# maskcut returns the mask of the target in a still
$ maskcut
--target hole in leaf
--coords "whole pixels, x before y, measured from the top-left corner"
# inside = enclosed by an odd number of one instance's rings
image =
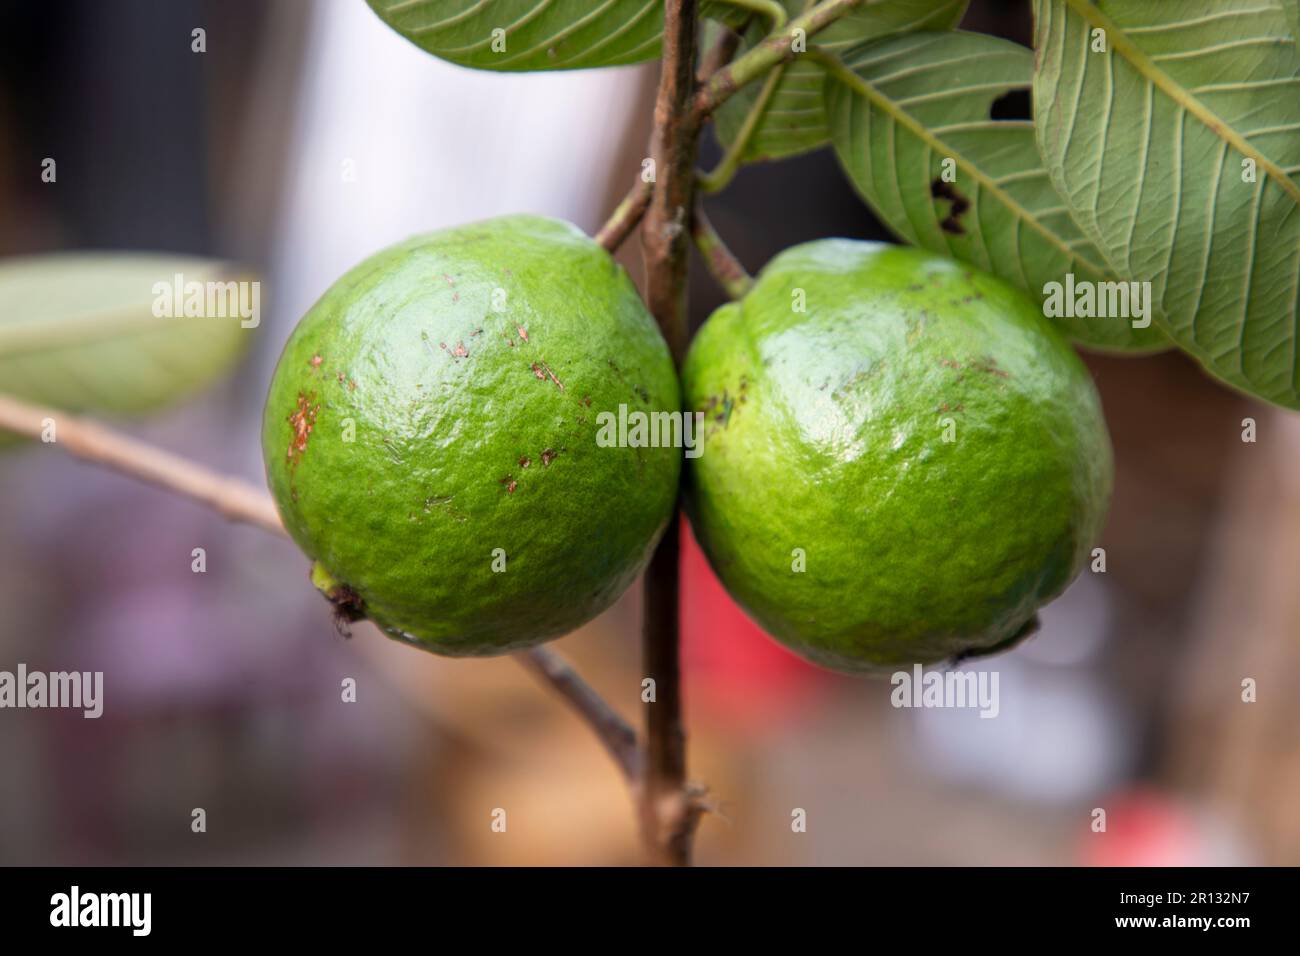
[[[1029,90],[1025,89],[1015,89],[1007,92],[993,101],[990,111],[990,118],[994,120],[1032,120],[1032,102]]]

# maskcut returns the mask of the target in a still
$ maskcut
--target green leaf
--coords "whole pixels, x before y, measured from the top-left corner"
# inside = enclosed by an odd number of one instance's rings
[[[157,409],[194,393],[228,371],[251,340],[259,312],[244,320],[235,309],[230,317],[184,316],[184,296],[180,317],[157,316],[154,312],[175,311],[173,289],[180,274],[182,294],[189,283],[233,282],[252,279],[222,263],[192,258],[117,253],[113,254],[65,254],[0,260],[0,391],[33,402],[67,410],[129,415]],[[244,301],[252,306],[252,287],[244,286]]]
[[[703,20],[708,19],[724,25],[736,31],[741,31],[755,14],[755,10],[741,3],[731,2],[727,0],[703,0],[699,8],[699,17]],[[701,47],[706,50],[709,44],[703,41]],[[709,29],[710,24],[705,24],[705,30]]]
[[[823,70],[812,56],[797,53],[786,67],[741,158],[745,162],[778,159],[817,149],[831,141],[822,102]],[[969,0],[878,0],[858,7],[811,39],[809,44],[832,53],[840,53],[869,40],[912,31],[949,29],[959,23]],[[753,83],[741,88],[719,109],[715,117],[716,133],[725,147],[733,143],[763,84]],[[756,17],[747,31],[741,53],[758,42],[768,33],[768,23]],[[806,0],[782,0],[791,18],[804,11]]]
[[[1033,53],[1015,43],[977,33],[915,33],[873,43],[853,52],[826,78],[826,108],[836,155],[858,192],[896,233],[913,244],[967,261],[1008,281],[1042,302],[1046,283],[1062,281],[1067,273],[1090,282],[1112,281],[1104,260],[1069,217],[1038,156],[1031,121],[990,119],[992,103],[1009,92],[1030,86]],[[1096,349],[1146,350],[1167,347],[1168,341],[1154,324],[1141,330],[1124,317],[1106,319],[1062,318],[1056,321],[1075,339]]]
[[[1300,188],[1293,176],[1300,170],[1300,64],[1282,7],[1257,0],[1189,0],[1157,4],[1146,0],[1035,0],[1036,69],[1033,86],[1038,146],[1065,204],[1117,273],[1151,284],[1171,337],[1215,375],[1247,392],[1292,408],[1300,408],[1297,386],[1297,304],[1300,294]]]
[[[430,54],[464,66],[496,71],[564,70],[629,64],[659,58],[663,25],[663,0],[366,0],[370,7],[393,29]]]
[[[1292,35],[1300,44],[1300,0],[1279,0],[1291,26]]]

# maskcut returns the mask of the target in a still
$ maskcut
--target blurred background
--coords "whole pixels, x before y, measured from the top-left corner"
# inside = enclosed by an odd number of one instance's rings
[[[683,567],[686,693],[692,778],[708,783],[721,811],[702,820],[696,857],[701,864],[1300,864],[1300,540],[1300,420],[1217,387],[1186,359],[1172,354],[1133,361],[1089,356],[1116,444],[1117,478],[1103,573],[1087,573],[1042,615],[1042,632],[1013,652],[975,665],[1000,674],[1001,712],[892,709],[888,681],[843,678],[806,665],[769,640],[729,601],[689,537]],[[74,711],[0,710],[0,864],[624,864],[638,861],[633,810],[620,778],[587,729],[511,660],[452,661],[412,652],[363,624],[344,640],[307,578],[307,561],[292,545],[40,446],[0,453],[0,670],[103,670],[106,708],[98,721]],[[237,375],[178,410],[129,428],[144,439],[261,483],[260,412],[273,364],[295,321],[341,272],[377,249],[417,232],[515,210],[560,215],[594,232],[639,171],[647,140],[655,67],[519,76],[466,71],[425,55],[380,22],[361,0],[70,0],[0,7],[0,255],[72,249],[144,250],[232,258],[261,272],[263,318]],[[715,225],[752,272],[783,247],[822,236],[887,237],[824,152],[747,169],[708,206]],[[640,724],[639,587],[606,614],[556,645],[627,718]],[[1029,42],[1028,3],[975,0],[964,26]],[[691,279],[696,324],[722,299],[698,267]],[[619,256],[638,278],[641,252],[634,237]],[[41,182],[43,158],[58,158],[58,182]],[[193,548],[207,550],[207,574],[191,573]],[[341,681],[357,680],[356,703],[342,702]],[[1257,420],[1258,442],[1241,441],[1246,417]],[[1258,701],[1242,702],[1243,679],[1257,681]],[[193,809],[206,810],[207,832],[191,831]],[[1094,808],[1107,810],[1106,833],[1092,831]],[[193,29],[206,30],[206,52],[191,51]],[[506,833],[492,830],[495,809],[508,811]],[[806,811],[806,833],[791,829],[795,810]]]

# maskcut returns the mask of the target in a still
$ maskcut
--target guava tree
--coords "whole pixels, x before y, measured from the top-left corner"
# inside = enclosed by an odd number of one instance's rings
[[[733,594],[776,636],[828,666],[891,665],[999,651],[1033,629],[1035,608],[1069,583],[1105,511],[1110,453],[1090,382],[1064,344],[1137,354],[1177,346],[1228,385],[1287,408],[1300,408],[1296,335],[1300,294],[1300,2],[1286,0],[1034,0],[1034,49],[958,29],[965,0],[369,0],[381,20],[431,54],[472,69],[524,71],[610,67],[660,59],[652,139],[624,198],[592,241],[525,217],[472,226],[383,251],[339,282],[301,324],[281,363],[294,377],[272,389],[265,433],[272,497],[78,417],[80,411],[124,416],[166,406],[228,370],[248,340],[248,309],[233,308],[245,278],[223,264],[169,257],[63,256],[0,263],[0,427],[193,498],[229,517],[294,537],[315,561],[312,579],[346,618],[368,617],[417,648],[453,653],[513,652],[585,717],[624,772],[637,803],[649,861],[684,865],[709,795],[688,779],[678,665],[678,448],[651,468],[664,503],[599,540],[621,555],[583,606],[593,614],[621,591],[646,554],[642,673],[654,686],[641,736],[553,653],[496,628],[458,645],[475,615],[449,630],[447,603],[411,610],[406,538],[378,536],[364,552],[385,586],[340,577],[366,512],[373,487],[332,499],[328,516],[298,504],[331,485],[306,477],[312,437],[370,383],[352,370],[362,352],[374,377],[425,374],[417,363],[439,362],[439,387],[470,366],[533,379],[584,442],[606,384],[622,382],[652,410],[667,411],[682,373],[685,411],[705,417],[705,456],[684,470],[701,542]],[[916,254],[827,241],[791,250],[751,280],[704,215],[701,197],[725,188],[738,168],[830,146],[854,189]],[[493,321],[448,340],[420,333],[404,306],[508,291],[506,279],[462,280],[506,268],[484,250],[526,258],[545,244],[548,262],[570,257],[605,283],[591,305],[615,317],[571,363],[531,355],[539,330],[564,338],[566,325],[546,323],[590,292],[541,276]],[[944,537],[932,502],[899,474],[935,459],[977,518],[941,541],[956,573],[976,582],[947,604],[905,573],[857,607],[837,596]],[[426,494],[421,511],[453,525],[524,499],[531,480],[565,464],[567,447],[548,443],[489,476],[461,512],[452,495]],[[835,542],[862,520],[861,561],[838,543],[837,578],[775,574],[763,540],[789,552],[791,527]],[[733,302],[717,312],[693,347],[687,330],[686,273],[692,242]],[[787,473],[820,495],[817,520],[753,505]],[[371,429],[391,486],[425,450],[396,427]],[[643,306],[607,255],[639,228],[646,273]],[[576,621],[524,576],[510,600],[542,601],[537,641]],[[1024,493],[1020,535],[987,518],[997,499],[990,475]],[[697,168],[698,142],[710,122],[725,152],[715,170]],[[1033,119],[1001,119],[998,103],[1021,90],[1032,93]],[[343,361],[321,346],[365,326]],[[997,560],[1002,580],[979,569],[997,547],[1027,563]],[[791,349],[840,356],[819,366],[787,359]],[[481,366],[480,332],[492,339],[496,366]],[[374,346],[406,321],[415,338]],[[857,501],[898,498],[902,505],[857,510]],[[333,539],[320,530],[336,520],[349,533]],[[505,405],[519,387],[501,379]]]

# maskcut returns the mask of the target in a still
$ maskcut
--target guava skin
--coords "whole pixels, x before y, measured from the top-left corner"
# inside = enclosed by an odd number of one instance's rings
[[[569,223],[519,214],[416,237],[374,255],[341,277],[297,324],[273,375],[264,418],[263,446],[269,485],[290,535],[318,565],[312,579],[339,604],[372,619],[391,636],[452,656],[500,654],[567,633],[605,610],[641,572],[674,510],[681,449],[597,446],[598,415],[603,411],[677,411],[680,389],[668,348],[625,272],[593,241]]]
[[[1105,518],[1112,481],[1112,452],[1099,400],[1087,370],[1058,331],[1020,291],[969,266],[921,250],[834,238],[790,248],[771,261],[744,299],[719,308],[699,331],[682,369],[686,406],[707,416],[702,455],[688,462],[687,507],[700,543],[729,592],[769,633],[815,663],[846,672],[878,672],[1000,650],[1030,631],[1036,609],[1061,592],[1082,569]],[[806,569],[794,571],[800,552]]]

